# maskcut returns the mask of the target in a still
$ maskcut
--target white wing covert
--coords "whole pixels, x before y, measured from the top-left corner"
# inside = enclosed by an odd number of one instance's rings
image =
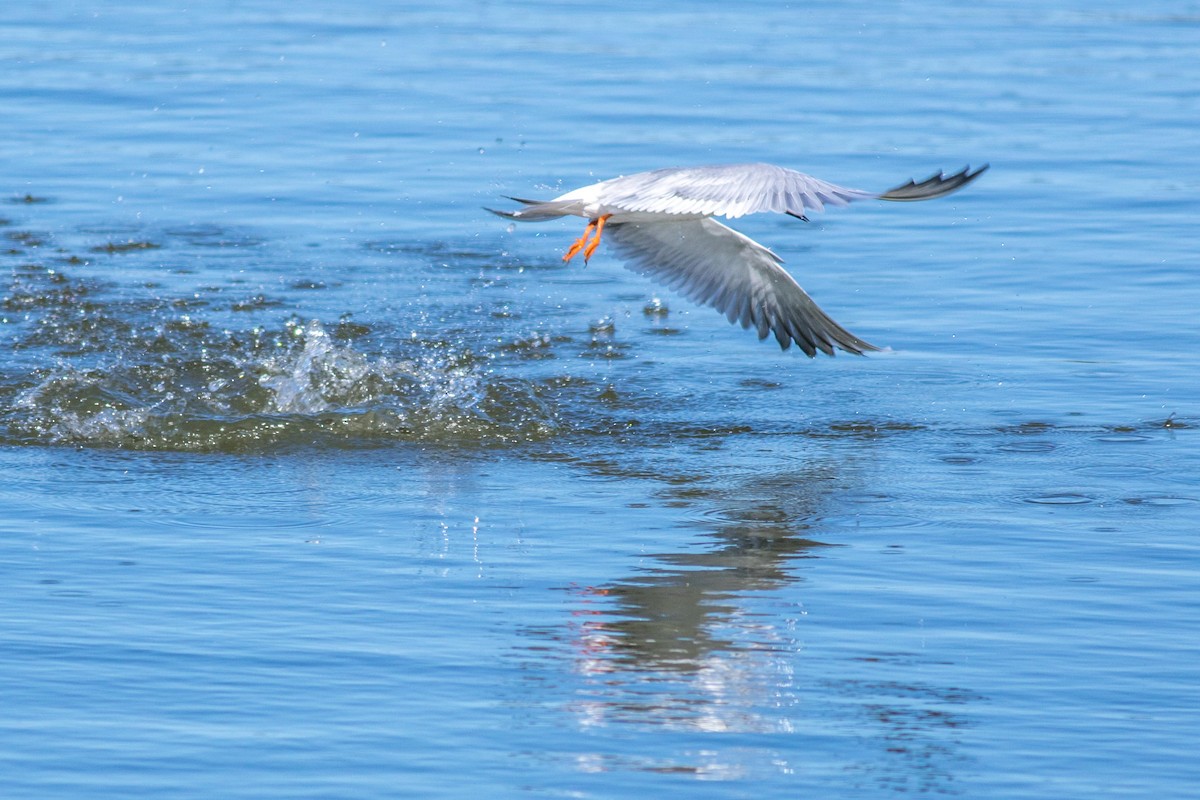
[[[732,218],[763,212],[802,214],[806,210],[821,211],[827,206],[844,206],[853,201],[878,198],[880,193],[842,187],[794,170],[764,163],[660,169],[610,180],[602,183],[599,198],[606,207],[636,212],[690,215],[717,215]]]
[[[628,267],[676,290],[693,301],[713,307],[744,328],[755,328],[761,340],[772,332],[783,350],[794,342],[811,358],[818,350],[832,356],[836,347],[854,354],[879,349],[847,331],[827,316],[781,266],[782,262],[772,251],[709,217],[650,223],[613,223],[605,230],[606,238]]]

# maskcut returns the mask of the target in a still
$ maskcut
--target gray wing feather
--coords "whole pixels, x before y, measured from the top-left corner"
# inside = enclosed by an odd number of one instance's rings
[[[614,179],[604,183],[600,199],[607,206],[633,212],[708,215],[719,215],[731,218],[762,212],[802,214],[804,210],[821,211],[826,205],[843,206],[853,201],[877,198],[880,194],[839,186],[791,169],[768,164],[757,163],[662,169]]]
[[[484,207],[487,211],[505,218],[526,221],[543,221],[573,214],[573,208],[576,204],[571,202],[555,201],[540,201],[511,197],[511,199],[524,205],[525,207],[516,211],[506,211]]]
[[[811,358],[819,351],[833,356],[835,347],[857,355],[878,348],[851,334],[827,316],[782,267],[782,262],[773,252],[711,218],[649,223],[614,223],[605,228],[604,237],[630,269],[648,276],[700,304],[711,306],[744,328],[754,328],[762,340],[771,332],[784,350],[794,342]]]

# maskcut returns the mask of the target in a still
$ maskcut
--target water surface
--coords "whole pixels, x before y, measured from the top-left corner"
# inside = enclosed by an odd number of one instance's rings
[[[0,196],[0,587],[0,793],[14,797],[787,797],[1188,797],[1194,792],[1200,491],[1194,220],[1200,189],[1196,123],[1200,11],[1160,2],[1130,8],[1021,4],[798,7],[698,3],[630,10],[456,2],[418,10],[371,2],[335,11],[307,2],[182,9],[31,2],[0,11]],[[779,349],[627,271],[603,248],[586,268],[560,262],[580,221],[511,227],[480,208],[667,164],[776,161],[843,184],[876,190],[965,164],[993,164],[980,182],[941,202],[853,207],[812,219],[745,218],[736,227],[772,247],[830,315],[886,352],[815,360]]]

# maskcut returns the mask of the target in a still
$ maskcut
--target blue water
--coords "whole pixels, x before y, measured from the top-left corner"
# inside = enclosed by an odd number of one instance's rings
[[[1200,710],[1200,400],[1196,213],[1200,205],[1200,4],[651,4],[647,8],[447,2],[421,9],[390,3],[224,3],[199,6],[29,1],[0,9],[0,521],[0,796],[18,798],[900,797],[1192,797],[1200,780],[1193,729]],[[925,204],[862,204],[800,221],[760,216],[734,224],[775,251],[828,313],[886,352],[812,360],[778,348],[628,271],[603,246],[588,266],[560,262],[582,220],[513,227],[482,210],[657,166],[768,161],[872,191],[985,161],[992,170],[958,194]]]

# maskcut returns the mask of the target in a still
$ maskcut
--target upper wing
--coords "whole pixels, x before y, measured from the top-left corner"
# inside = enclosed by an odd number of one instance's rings
[[[802,214],[804,210],[822,211],[826,205],[843,206],[852,201],[879,197],[877,193],[841,187],[797,171],[769,164],[755,163],[660,169],[605,181],[599,198],[605,206],[626,211],[677,214],[716,215],[734,218],[753,213],[766,212]]]
[[[851,334],[827,316],[782,267],[781,261],[773,252],[711,218],[645,223],[611,223],[605,230],[605,237],[630,269],[646,274],[696,302],[713,307],[744,328],[755,327],[761,340],[771,331],[784,350],[794,341],[810,358],[819,350],[833,356],[835,347],[856,354],[880,349]]]
[[[614,179],[599,185],[599,199],[606,207],[626,211],[676,214],[719,215],[731,218],[762,212],[802,214],[805,210],[822,211],[826,205],[843,206],[854,201],[872,199],[911,201],[930,199],[948,194],[964,186],[987,169],[987,164],[973,172],[966,168],[950,176],[939,173],[920,183],[912,181],[883,193],[842,187],[797,171],[769,164],[753,163],[680,168],[666,168]]]

